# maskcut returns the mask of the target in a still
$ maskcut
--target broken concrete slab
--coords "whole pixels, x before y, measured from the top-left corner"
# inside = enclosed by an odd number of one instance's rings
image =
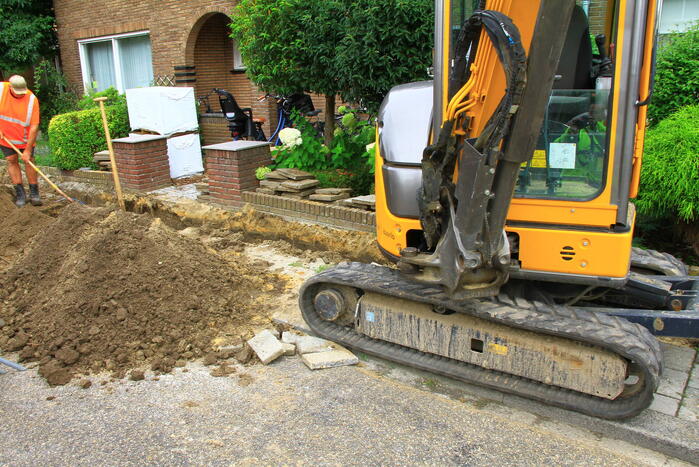
[[[260,182],[260,186],[264,188],[267,188],[278,192],[281,186],[281,182],[269,180],[261,180]]]
[[[321,183],[315,179],[305,179],[303,180],[299,180],[285,181],[281,182],[281,186],[288,189],[298,192],[306,190],[317,187]]]
[[[351,352],[343,348],[325,352],[318,352],[305,354],[301,355],[301,359],[308,368],[312,370],[338,367],[341,366],[354,365],[359,363],[359,359]]]
[[[285,176],[277,170],[275,170],[265,174],[264,177],[265,180],[288,180],[288,177]]]
[[[250,347],[255,353],[263,364],[267,364],[273,361],[280,356],[284,354],[284,348],[281,343],[270,330],[263,330],[247,342]]]
[[[274,190],[270,188],[262,187],[260,187],[255,190],[258,193],[273,195],[275,194],[275,190]]]
[[[310,336],[301,336],[289,331],[287,331],[282,334],[282,342],[285,343],[294,344],[299,354],[313,353],[318,352],[325,352],[333,350],[333,343],[330,341],[316,337]]]
[[[314,201],[329,202],[335,201],[341,199],[348,198],[350,194],[346,193],[342,193],[334,195],[324,194],[314,194],[309,197],[309,199]]]
[[[320,188],[316,189],[316,193],[318,194],[322,194],[335,195],[345,193],[351,193],[352,188],[335,188],[331,187],[329,188]]]
[[[374,208],[376,203],[376,199],[375,195],[363,195],[365,196],[360,196],[352,198],[351,197],[353,204],[362,205]]]
[[[282,347],[284,348],[284,355],[287,356],[292,356],[296,354],[296,347],[294,344],[288,343],[282,343]]]
[[[281,192],[281,196],[283,197],[295,199],[302,199],[306,198],[315,193],[315,188],[310,189],[298,192]]]
[[[302,180],[315,178],[312,174],[298,169],[290,168],[281,168],[274,171],[288,179],[295,180]]]

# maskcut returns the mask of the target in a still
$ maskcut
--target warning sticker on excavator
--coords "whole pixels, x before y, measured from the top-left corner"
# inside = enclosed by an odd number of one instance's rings
[[[532,158],[529,162],[529,167],[534,168],[546,168],[546,151],[542,149],[538,150],[535,150]],[[526,162],[522,164],[522,167],[526,167],[527,163]]]
[[[508,347],[507,346],[491,342],[489,343],[488,344],[488,350],[493,353],[504,356],[507,355],[508,351]]]

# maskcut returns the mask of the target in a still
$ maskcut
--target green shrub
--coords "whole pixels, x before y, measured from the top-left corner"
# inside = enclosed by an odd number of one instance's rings
[[[71,112],[55,116],[51,121],[48,129],[49,141],[57,166],[63,169],[72,170],[84,167],[94,167],[93,156],[95,152],[107,149],[101,114],[98,108]],[[111,137],[116,138],[126,136],[130,130],[126,104],[120,100],[117,104],[106,106],[106,111]]]
[[[275,151],[275,167],[286,168],[295,168],[313,173],[321,183],[321,187],[343,187],[352,188],[353,195],[364,195],[373,192],[374,150],[375,129],[371,121],[360,120],[355,113],[341,106],[340,110],[343,115],[341,123],[335,130],[330,149],[323,144],[316,131],[306,119],[295,114],[291,116],[296,128],[301,132],[302,143],[289,147],[281,147]]]
[[[97,92],[93,90],[88,90],[88,94],[83,96],[79,101],[76,107],[81,110],[86,110],[100,106],[94,99],[100,97],[107,97],[108,99],[105,103],[105,105],[113,105],[119,103],[126,103],[126,99],[125,95],[120,95],[117,89],[110,87],[103,91]]]
[[[652,99],[648,110],[648,114],[651,125],[655,125],[682,107],[699,103],[699,22],[693,25],[687,32],[674,35],[659,51],[656,62],[655,85]]]
[[[653,218],[662,217],[674,217],[686,222],[693,222],[699,220],[699,105],[691,105],[680,110],[647,131],[645,145],[639,197],[636,203],[640,214]]]
[[[40,124],[40,130],[45,134],[48,128],[50,120],[56,115],[67,112],[73,111],[78,109],[77,105],[78,99],[77,94],[70,89],[70,86],[62,73],[58,71],[52,63],[47,60],[42,60],[34,69],[34,86],[32,90],[39,100],[41,117]]]

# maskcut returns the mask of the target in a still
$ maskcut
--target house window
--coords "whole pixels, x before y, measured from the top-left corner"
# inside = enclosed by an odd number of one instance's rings
[[[95,38],[78,41],[83,80],[86,91],[92,89],[99,92],[113,86],[122,93],[127,89],[150,86],[153,78],[151,47],[148,31]]]
[[[234,70],[238,71],[242,71],[246,69],[246,67],[243,61],[242,56],[238,47],[236,41],[233,41],[233,65]]]
[[[699,19],[699,2],[696,0],[664,0],[662,7],[659,30],[659,34],[665,34],[677,32],[683,32],[687,31],[691,24]]]

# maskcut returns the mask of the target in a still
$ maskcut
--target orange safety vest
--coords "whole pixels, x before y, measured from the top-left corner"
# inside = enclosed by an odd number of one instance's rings
[[[10,86],[8,82],[0,82],[0,129],[6,138],[10,140],[14,145],[21,149],[26,148],[30,126],[39,124],[39,110],[38,101],[33,93],[29,91],[22,98],[18,99],[10,94]],[[10,147],[5,140],[0,137],[0,146]]]

